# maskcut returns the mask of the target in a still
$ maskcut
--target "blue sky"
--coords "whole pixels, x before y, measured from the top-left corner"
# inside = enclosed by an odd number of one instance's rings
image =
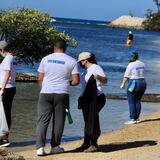
[[[96,20],[110,21],[115,19],[122,15],[128,15],[129,11],[131,11],[131,12],[134,16],[143,17],[147,10],[148,9],[152,9],[153,11],[157,11],[156,5],[154,4],[153,0],[0,0],[0,8],[2,9],[6,9],[10,7],[21,7],[23,6],[32,9],[36,9],[42,12],[49,13],[54,17],[71,18],[79,19]]]

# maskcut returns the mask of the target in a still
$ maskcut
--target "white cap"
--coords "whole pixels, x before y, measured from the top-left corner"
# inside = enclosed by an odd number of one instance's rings
[[[132,34],[132,31],[129,31],[129,34]]]
[[[0,42],[0,49],[4,49],[8,44],[5,40],[1,41]]]
[[[85,60],[91,57],[91,53],[89,52],[82,52],[79,54],[78,61],[79,62],[83,60]]]

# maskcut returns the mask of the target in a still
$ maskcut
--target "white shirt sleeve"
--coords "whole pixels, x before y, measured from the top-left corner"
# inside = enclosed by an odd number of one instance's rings
[[[4,64],[0,66],[3,68],[1,69],[6,70],[11,70],[11,66],[12,64],[13,58],[9,56],[6,56],[3,61],[2,63]]]
[[[124,77],[130,78],[131,74],[131,71],[132,67],[131,63],[129,63],[124,74]]]
[[[72,74],[78,74],[79,73],[78,69],[78,65],[76,61],[76,65],[75,63],[74,67],[72,71]]]
[[[94,75],[99,75],[103,77],[106,77],[105,73],[104,72],[104,71],[101,66],[97,65],[97,69],[95,71]]]
[[[42,59],[39,66],[38,71],[39,72],[44,73],[44,59]]]

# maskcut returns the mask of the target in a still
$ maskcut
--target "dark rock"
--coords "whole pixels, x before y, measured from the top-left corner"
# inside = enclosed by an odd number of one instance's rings
[[[4,148],[0,148],[0,160],[24,160],[26,159],[22,156],[15,154],[15,153],[8,150]]]
[[[36,75],[28,73],[23,73],[25,74],[21,73],[17,73],[16,80],[16,82],[37,82],[38,78]]]

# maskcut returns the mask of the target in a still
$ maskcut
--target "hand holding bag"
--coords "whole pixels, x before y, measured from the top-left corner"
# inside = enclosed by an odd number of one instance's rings
[[[136,87],[136,80],[134,80],[130,82],[128,89],[129,92],[134,92],[134,91]]]
[[[9,130],[6,118],[5,114],[2,100],[0,98],[0,136],[2,136],[6,135],[9,131]]]

